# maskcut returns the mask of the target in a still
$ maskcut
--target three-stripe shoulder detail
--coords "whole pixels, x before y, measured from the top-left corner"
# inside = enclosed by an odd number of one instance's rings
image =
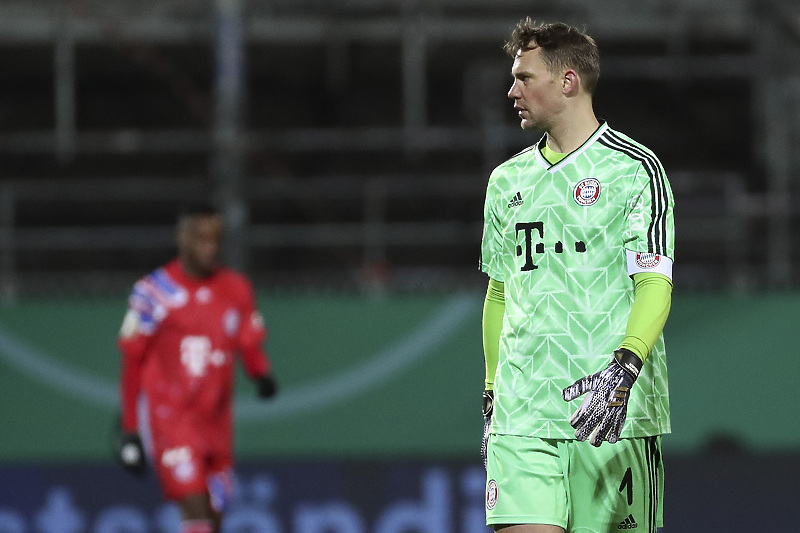
[[[650,179],[651,201],[651,221],[647,232],[649,252],[663,255],[667,254],[667,214],[669,206],[669,199],[666,182],[666,178],[659,162],[653,154],[627,139],[623,138],[613,131],[609,129],[598,139],[601,144],[611,149],[622,153],[634,160],[638,161],[646,171]]]

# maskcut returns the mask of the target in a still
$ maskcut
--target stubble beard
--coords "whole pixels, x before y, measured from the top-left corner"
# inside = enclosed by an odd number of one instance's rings
[[[544,125],[538,121],[531,119],[521,119],[520,124],[521,129],[525,131],[544,131]]]

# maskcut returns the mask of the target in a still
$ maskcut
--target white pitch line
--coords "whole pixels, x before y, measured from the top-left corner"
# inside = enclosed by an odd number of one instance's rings
[[[0,327],[0,358],[21,373],[35,380],[50,386],[59,391],[85,400],[90,403],[104,407],[116,408],[118,404],[118,389],[117,385],[101,378],[91,376],[73,369],[20,340]]]
[[[256,400],[236,400],[236,415],[238,420],[245,421],[282,418],[337,404],[389,381],[391,377],[433,353],[479,306],[479,299],[474,295],[465,293],[453,297],[426,321],[413,329],[397,343],[377,353],[367,360],[334,375],[321,378],[309,383],[282,390],[275,400],[268,402]],[[22,341],[0,327],[0,358],[22,374],[62,392],[108,410],[119,409],[118,383],[83,373],[64,364]]]
[[[326,377],[279,394],[275,400],[267,403],[256,399],[240,400],[236,405],[237,420],[247,421],[292,416],[308,411],[332,406],[387,382],[394,375],[401,372],[426,356],[430,356],[479,306],[476,297],[471,294],[461,294],[450,300],[429,319],[409,332],[403,339],[354,367],[333,376]]]

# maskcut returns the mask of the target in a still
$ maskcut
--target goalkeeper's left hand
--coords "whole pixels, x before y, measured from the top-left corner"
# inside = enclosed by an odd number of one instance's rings
[[[570,419],[570,425],[576,429],[575,437],[582,442],[588,438],[592,446],[600,446],[605,439],[612,444],[618,441],[626,418],[630,389],[637,378],[642,367],[642,360],[630,350],[622,348],[615,350],[611,363],[603,370],[580,379],[562,391],[562,395],[565,401],[571,401],[587,392],[589,393]]]
[[[488,446],[488,442],[491,430],[491,422],[493,411],[493,390],[484,390],[482,400],[482,409],[484,420],[484,427],[481,448],[481,456],[485,470],[487,466]]]

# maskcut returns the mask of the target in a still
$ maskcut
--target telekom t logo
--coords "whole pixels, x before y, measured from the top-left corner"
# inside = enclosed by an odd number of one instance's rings
[[[523,271],[530,271],[539,268],[533,261],[533,253],[542,254],[546,251],[544,242],[537,242],[535,245],[532,243],[534,230],[536,230],[539,239],[543,239],[544,235],[544,226],[542,221],[535,222],[519,222],[515,224],[515,238],[521,231],[524,232],[524,251],[522,245],[516,245],[516,255],[519,257],[525,254],[525,262],[520,270]],[[575,241],[575,251],[581,253],[586,252],[586,244],[582,241]],[[559,241],[554,244],[554,251],[557,253],[563,253],[563,243]]]
[[[210,339],[205,336],[186,336],[181,341],[181,362],[187,369],[189,374],[193,377],[203,377],[206,373],[207,365],[212,364],[216,366],[220,366],[225,363],[225,355],[221,350],[212,351],[212,345]]]

